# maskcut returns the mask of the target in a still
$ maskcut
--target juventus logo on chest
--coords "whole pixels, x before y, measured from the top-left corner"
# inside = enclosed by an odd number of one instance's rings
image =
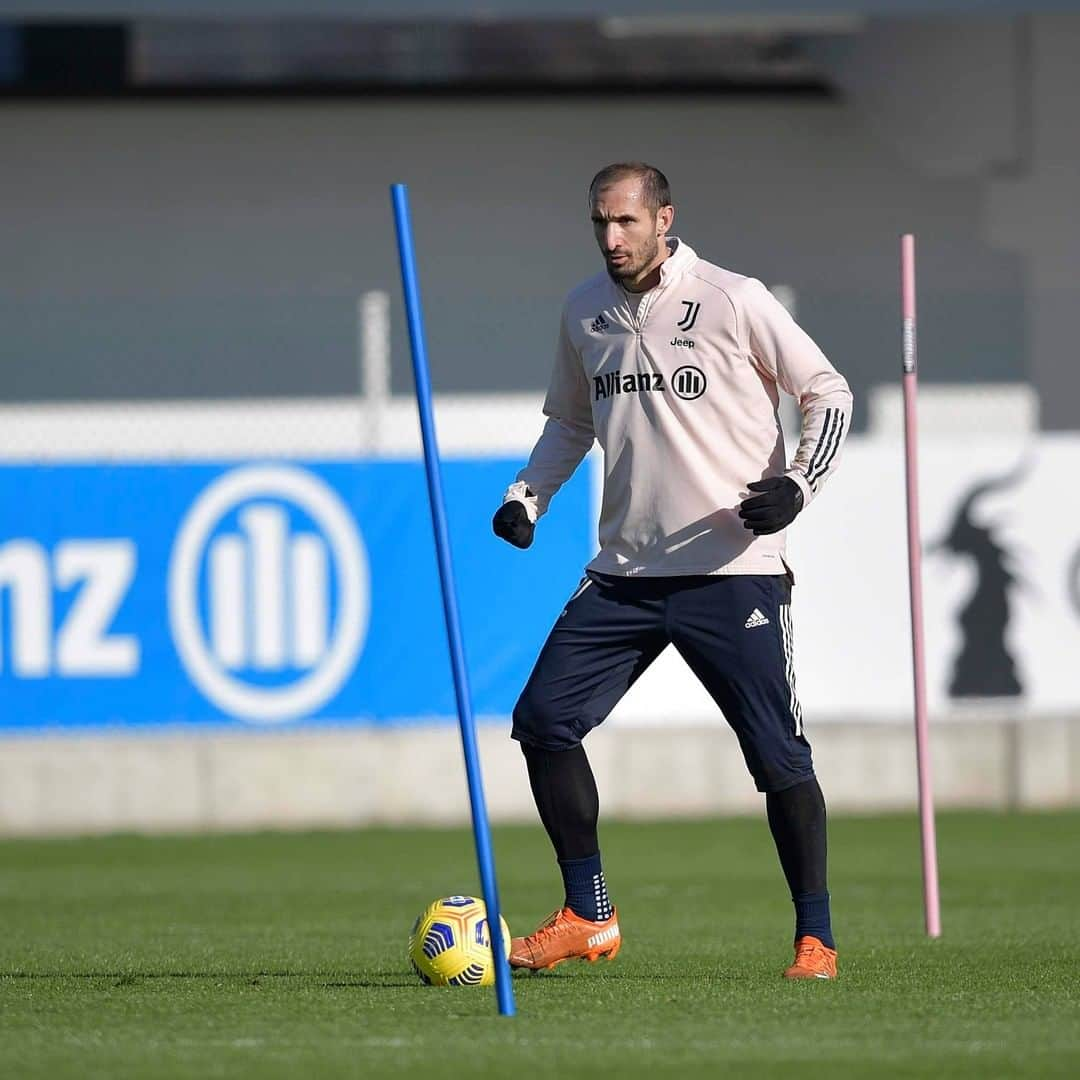
[[[677,323],[677,327],[684,332],[692,329],[696,322],[700,308],[700,302],[684,300],[681,303],[686,311],[683,316]]]

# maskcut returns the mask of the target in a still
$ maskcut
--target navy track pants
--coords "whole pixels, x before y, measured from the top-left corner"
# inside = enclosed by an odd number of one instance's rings
[[[795,692],[790,611],[791,583],[786,575],[752,575],[628,578],[591,574],[579,585],[548,637],[513,713],[513,739],[549,750],[571,749],[605,718],[628,689],[668,644],[674,645],[718,705],[737,736],[748,767],[760,792],[778,792],[814,776],[810,746],[803,733],[801,711]]]

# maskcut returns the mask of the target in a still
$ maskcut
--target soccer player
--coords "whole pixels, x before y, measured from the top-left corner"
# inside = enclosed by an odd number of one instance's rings
[[[571,292],[564,305],[542,434],[493,519],[494,533],[521,549],[531,545],[536,523],[597,438],[604,452],[604,486],[599,528],[600,550],[551,631],[514,711],[512,734],[521,744],[538,813],[553,845],[564,881],[565,903],[534,934],[511,941],[511,966],[547,969],[569,958],[615,957],[621,944],[617,913],[607,893],[598,840],[598,793],[582,741],[669,643],[675,646],[718,705],[734,731],[758,790],[765,794],[767,817],[795,907],[795,956],[786,978],[834,978],[837,970],[826,877],[826,808],[814,770],[795,687],[790,608],[793,577],[785,561],[784,531],[837,468],[853,403],[848,384],[760,281],[712,265],[670,232],[675,214],[667,180],[657,168],[633,162],[606,166],[588,189],[592,225],[606,268]],[[778,385],[798,400],[803,419],[801,442],[789,465],[777,417]]]

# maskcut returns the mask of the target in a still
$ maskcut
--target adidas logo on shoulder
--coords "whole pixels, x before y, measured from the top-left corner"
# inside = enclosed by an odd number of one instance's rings
[[[769,625],[770,620],[757,608],[755,608],[745,622],[743,627],[749,629]]]

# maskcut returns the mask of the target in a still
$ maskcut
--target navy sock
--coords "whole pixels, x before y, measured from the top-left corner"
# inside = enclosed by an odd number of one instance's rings
[[[579,917],[593,921],[604,921],[611,917],[613,911],[609,898],[602,868],[600,854],[578,859],[558,860],[563,877],[565,890],[565,904]]]
[[[828,892],[813,894],[801,894],[793,898],[796,922],[795,935],[796,939],[802,936],[811,935],[819,939],[826,947],[834,949],[835,945],[831,930],[830,899]]]

